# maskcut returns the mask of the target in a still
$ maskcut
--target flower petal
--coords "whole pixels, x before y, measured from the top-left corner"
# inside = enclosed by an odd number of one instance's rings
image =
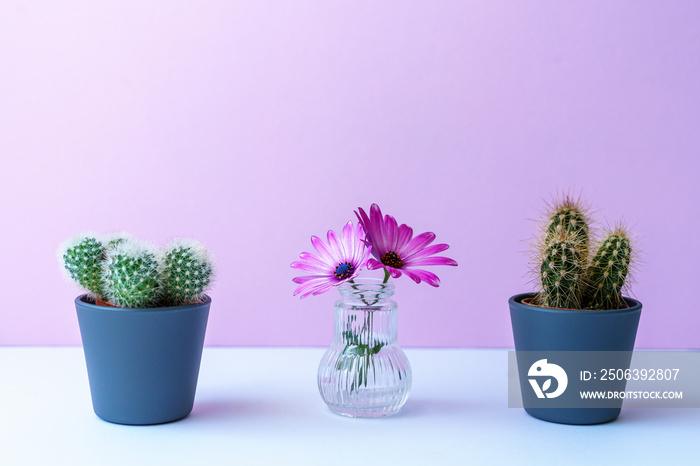
[[[386,237],[384,219],[381,211],[378,205],[375,202],[370,209],[370,224],[371,228],[370,232],[372,245],[376,247],[376,254],[378,258],[387,251]]]
[[[445,265],[456,266],[458,265],[456,261],[452,259],[446,257],[440,256],[433,256],[429,257],[425,257],[417,259],[411,259],[410,261],[404,262],[404,267],[412,267],[434,265]]]
[[[369,259],[367,265],[368,269],[371,270],[375,270],[383,268],[384,266],[382,263],[374,259]]]
[[[342,234],[342,238],[341,245],[343,249],[345,257],[349,260],[354,263],[353,259],[355,251],[354,250],[354,228],[351,220],[343,227]]]
[[[343,240],[342,242],[349,261],[354,264],[356,260],[356,256],[359,255],[356,250],[359,243],[360,243],[357,238],[358,237],[357,228],[359,226],[361,230],[361,225],[353,225],[352,221],[349,221],[346,225],[343,230]]]
[[[403,250],[413,237],[413,229],[405,224],[401,224],[398,229],[398,237],[395,251],[397,252]]]
[[[409,242],[404,251],[396,251],[402,258],[407,258],[426,247],[435,240],[435,234],[431,232],[425,232],[415,237]]]
[[[306,275],[308,276],[304,276],[294,277],[292,280],[294,283],[301,284],[305,283],[309,281],[314,280],[320,279],[322,278],[327,280],[328,276],[322,275]]]
[[[358,261],[356,268],[359,271],[360,268],[365,267],[370,259],[371,249],[372,248],[366,247],[363,250],[363,254],[361,258]]]
[[[312,236],[311,239],[312,244],[319,253],[321,259],[331,264],[336,262],[336,260],[332,253],[330,248],[317,236]]]
[[[347,280],[345,280],[333,283],[326,283],[314,289],[315,290],[311,293],[315,296],[326,292],[342,283]]]
[[[327,234],[328,244],[330,251],[331,249],[332,256],[336,259],[337,263],[341,263],[346,261],[346,255],[339,238],[333,230],[329,230]]]
[[[432,286],[437,287],[440,285],[440,281],[438,277],[433,273],[425,270],[417,269],[403,269],[403,272],[417,283],[424,281]]]
[[[396,252],[396,245],[397,247],[399,229],[398,224],[395,218],[390,215],[386,215],[384,224],[385,228],[384,232],[385,236],[384,238],[387,251],[392,251]]]
[[[299,298],[304,298],[313,293],[318,289],[324,287],[328,283],[328,279],[326,277],[316,278],[317,279],[310,280],[300,286],[294,291],[293,296],[295,296],[298,294],[302,294]]]
[[[358,222],[364,226],[367,231],[369,229],[370,219],[368,215],[366,213],[363,208],[358,208],[359,212],[355,210],[355,214],[358,219]]]
[[[313,274],[324,275],[328,275],[329,271],[327,267],[322,268],[314,265],[308,262],[302,261],[296,261],[291,264],[292,268],[304,271]]]
[[[324,267],[329,270],[333,269],[336,265],[332,258],[325,259],[318,256],[312,253],[302,252],[300,255],[300,259],[305,262],[308,262],[319,267]]]
[[[410,255],[403,256],[404,262],[407,261],[436,254],[443,251],[449,249],[449,245],[444,243],[439,244],[434,244],[421,249],[417,251]]]

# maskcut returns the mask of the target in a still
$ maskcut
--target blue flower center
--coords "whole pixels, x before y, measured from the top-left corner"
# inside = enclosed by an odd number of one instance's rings
[[[385,265],[394,268],[402,268],[403,262],[401,258],[396,252],[392,251],[388,251],[381,256],[381,262]]]
[[[334,272],[335,277],[339,280],[343,280],[351,277],[355,273],[355,269],[354,265],[348,262],[338,264]]]

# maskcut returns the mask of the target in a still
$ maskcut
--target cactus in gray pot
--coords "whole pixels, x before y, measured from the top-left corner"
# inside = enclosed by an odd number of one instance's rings
[[[63,271],[66,278],[73,281],[86,291],[94,298],[104,296],[104,284],[102,276],[102,262],[105,250],[101,236],[93,233],[83,233],[70,238],[59,247],[57,255]]]
[[[105,296],[109,302],[120,307],[135,308],[145,308],[157,306],[162,294],[162,289],[159,280],[159,265],[157,259],[157,249],[150,244],[137,240],[128,240],[120,242],[106,252],[103,269],[103,278],[105,286]]]
[[[183,238],[171,241],[162,251],[162,259],[161,282],[166,303],[190,303],[199,302],[210,285],[214,277],[214,262],[213,257],[203,244],[195,240]]]
[[[592,309],[616,309],[625,305],[622,295],[622,290],[626,284],[632,262],[632,247],[628,232],[621,224],[606,233],[593,258],[587,274],[587,279],[590,289],[588,300],[588,306]]]

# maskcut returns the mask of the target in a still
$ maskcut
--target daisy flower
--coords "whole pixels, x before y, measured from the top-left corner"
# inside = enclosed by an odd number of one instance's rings
[[[383,216],[378,204],[372,204],[369,215],[361,208],[355,213],[360,223],[367,232],[367,242],[372,246],[371,251],[374,258],[368,260],[368,269],[373,270],[383,268],[394,278],[398,278],[404,273],[417,283],[423,281],[435,287],[440,285],[440,279],[433,273],[417,267],[433,265],[446,265],[457,266],[457,262],[450,258],[433,255],[449,249],[449,244],[430,244],[437,238],[433,232],[426,232],[414,237],[412,228],[404,224],[399,226],[395,218],[389,215]]]
[[[366,242],[364,226],[358,224],[355,228],[350,220],[345,226],[340,237],[330,229],[327,234],[327,244],[316,236],[312,236],[311,241],[318,254],[304,252],[300,254],[300,261],[292,262],[291,267],[312,274],[306,276],[294,277],[293,282],[301,285],[294,291],[293,295],[301,294],[301,298],[321,294],[345,282],[354,278],[362,267],[366,266],[370,253],[370,249]]]

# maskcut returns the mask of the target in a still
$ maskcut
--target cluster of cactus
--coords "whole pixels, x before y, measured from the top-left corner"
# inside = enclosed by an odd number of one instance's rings
[[[211,253],[198,241],[184,238],[173,240],[161,249],[125,234],[102,235],[89,233],[75,236],[66,241],[59,249],[58,258],[66,277],[81,287],[94,299],[102,300],[116,306],[128,308],[147,308],[173,306],[195,303],[202,300],[214,277],[214,262]]]
[[[595,248],[591,249],[591,233],[589,229],[590,220],[587,206],[570,195],[566,194],[554,202],[547,212],[533,265],[533,273],[537,275],[540,290],[537,294],[535,303],[544,307],[570,309],[583,309],[598,310],[623,308],[627,306],[622,295],[623,290],[629,285],[629,274],[633,259],[633,251],[628,230],[621,224],[605,230]]]

